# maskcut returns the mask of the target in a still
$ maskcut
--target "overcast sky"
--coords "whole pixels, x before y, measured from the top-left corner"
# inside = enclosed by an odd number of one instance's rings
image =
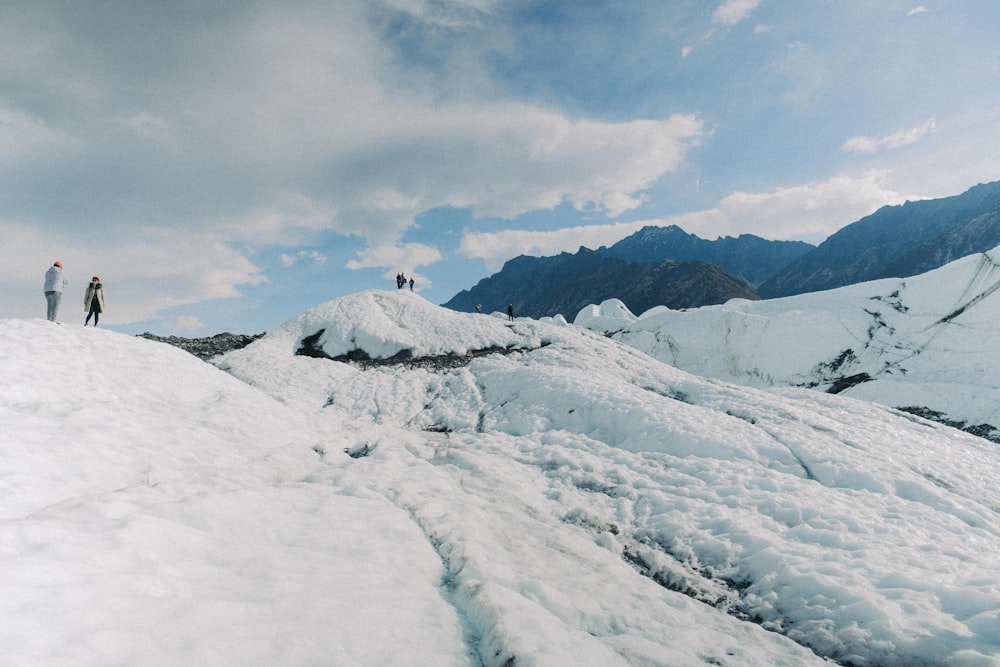
[[[129,333],[148,331],[190,336],[267,330],[314,304],[369,287],[394,288],[394,275],[403,270],[430,301],[441,304],[521,254],[548,255],[611,244],[647,224],[674,224],[705,238],[745,233],[814,243],[885,204],[957,194],[977,183],[1000,179],[1000,5],[993,0],[880,1],[700,0],[423,0],[94,2],[13,0],[0,6],[0,277],[4,288],[0,317],[44,317],[43,273],[60,259],[70,280],[59,319],[83,324],[83,290],[94,273],[105,281],[108,309],[101,323]]]

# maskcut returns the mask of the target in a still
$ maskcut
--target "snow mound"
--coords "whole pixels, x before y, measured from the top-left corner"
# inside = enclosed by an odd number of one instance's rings
[[[579,312],[574,320],[573,325],[599,331],[609,331],[618,330],[634,322],[638,319],[619,299],[609,299],[598,305],[593,305],[586,307]]]
[[[749,652],[737,659],[729,619],[746,628],[761,625],[840,663],[860,665],[993,664],[1000,656],[994,621],[1000,617],[1000,586],[984,573],[996,571],[1000,543],[1000,498],[994,480],[1000,473],[1000,455],[991,443],[870,403],[803,389],[758,390],[695,377],[585,329],[519,320],[517,325],[549,345],[475,358],[464,366],[439,371],[404,363],[361,370],[348,364],[299,358],[317,371],[266,380],[287,366],[294,344],[271,349],[258,342],[225,358],[227,370],[287,401],[306,397],[338,423],[369,423],[361,460],[373,471],[367,483],[416,516],[446,564],[460,603],[486,645],[502,647],[496,655],[523,659],[525,651],[559,657],[550,664],[578,663],[579,629],[601,640],[584,651],[601,664],[614,664],[603,650],[610,647],[629,664],[687,664],[713,644],[726,650],[704,659],[725,664],[777,664],[794,655],[751,632],[743,639]],[[473,322],[482,317],[427,307],[420,311],[426,349],[441,349],[449,329],[440,323]],[[667,653],[662,637],[674,638],[690,618],[702,629]],[[347,310],[333,306],[319,328],[340,330]]]
[[[684,311],[654,310],[626,326],[590,317],[591,310],[577,322],[597,331],[614,332],[614,338],[669,364],[696,374],[757,387],[800,386],[847,395],[930,416],[1000,441],[1000,382],[1000,354],[1000,248],[967,257],[923,275],[904,279],[885,279],[824,292],[764,301],[739,301]]]
[[[371,359],[408,358],[442,355],[465,355],[472,351],[493,348],[536,348],[543,343],[526,328],[518,328],[512,323],[490,316],[478,315],[473,317],[437,307],[418,295],[407,291],[369,290],[341,298],[315,307],[294,318],[265,337],[294,345],[297,351],[317,351],[330,358],[367,358]]]

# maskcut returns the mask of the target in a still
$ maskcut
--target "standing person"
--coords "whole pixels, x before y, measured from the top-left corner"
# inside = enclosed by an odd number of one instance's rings
[[[514,311],[512,303],[508,303],[507,310],[509,321],[514,321]]]
[[[477,304],[476,307],[476,311],[477,313],[481,313],[482,312],[482,308],[481,304]]]
[[[65,278],[62,265],[60,261],[55,261],[51,267],[46,271],[44,285],[43,289],[46,297],[47,305],[47,317],[48,321],[56,321],[57,313],[60,304],[62,292],[68,284],[68,280]]]
[[[104,310],[105,304],[103,287],[99,276],[93,276],[91,283],[88,286],[85,295],[84,307],[88,314],[85,323],[85,327],[89,322],[92,315],[94,318],[94,326],[98,326],[99,316]]]
[[[412,292],[414,287],[415,282],[413,277],[411,277],[408,282],[411,293]]]

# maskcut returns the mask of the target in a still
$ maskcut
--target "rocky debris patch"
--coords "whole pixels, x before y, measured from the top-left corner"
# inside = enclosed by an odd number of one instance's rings
[[[146,332],[137,336],[147,339],[169,344],[184,350],[201,359],[207,361],[231,350],[243,348],[266,334],[263,333],[251,335],[243,334],[220,333],[210,337],[198,338],[186,338],[170,335],[172,336],[163,337]]]
[[[965,432],[991,441],[995,443],[1000,443],[1000,430],[988,423],[972,425],[965,421],[949,419],[941,412],[924,407],[914,406],[896,408],[902,411],[914,415],[961,430]]]
[[[456,353],[436,355],[415,356],[411,350],[405,349],[388,358],[372,358],[365,350],[355,349],[343,355],[331,356],[322,349],[319,342],[325,330],[320,330],[314,334],[304,337],[295,354],[315,358],[321,358],[356,365],[363,369],[386,366],[404,365],[410,368],[423,368],[433,370],[444,370],[467,366],[474,358],[497,354],[505,355],[517,352],[528,352],[531,348],[494,346],[469,351],[463,354]],[[546,347],[551,342],[542,340],[540,347]]]

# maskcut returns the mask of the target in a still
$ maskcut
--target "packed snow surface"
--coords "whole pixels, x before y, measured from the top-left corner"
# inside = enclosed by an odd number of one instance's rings
[[[614,333],[615,338],[669,364],[696,374],[759,387],[782,385],[804,386],[833,391],[898,408],[927,410],[945,420],[969,427],[985,426],[979,430],[1000,439],[1000,401],[1000,247],[987,253],[972,255],[925,274],[911,278],[880,280],[818,293],[764,301],[735,300],[724,305],[681,311],[658,307],[637,318],[614,301],[582,310],[574,323],[595,330]]]
[[[567,324],[449,312],[409,292],[368,291],[318,306],[212,366],[170,346],[97,329],[33,320],[0,320],[0,487],[2,491],[0,663],[24,665],[447,665],[512,667],[586,665],[1000,665],[1000,452],[988,441],[877,404],[804,389],[761,389],[696,377],[597,333]],[[346,363],[297,355],[307,338],[332,358],[359,350],[372,359],[408,358],[393,364]]]

